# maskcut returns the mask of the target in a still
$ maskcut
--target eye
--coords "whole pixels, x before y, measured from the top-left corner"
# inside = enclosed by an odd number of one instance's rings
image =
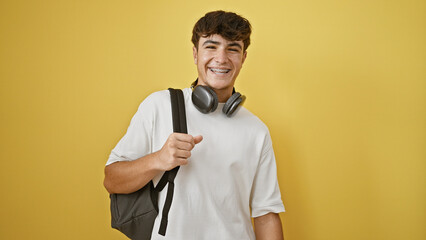
[[[207,45],[206,48],[209,49],[215,49],[217,48],[213,45]]]
[[[229,51],[235,52],[239,52],[239,49],[237,48],[230,48]]]

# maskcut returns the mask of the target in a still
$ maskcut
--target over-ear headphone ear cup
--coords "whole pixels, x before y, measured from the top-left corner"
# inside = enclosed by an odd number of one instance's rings
[[[236,109],[242,101],[241,96],[241,94],[237,92],[235,92],[227,101],[224,106],[222,110],[224,114],[226,114],[229,118],[232,114]]]
[[[237,101],[234,102],[231,106],[228,112],[226,113],[227,117],[231,117],[232,115],[239,106],[243,100],[242,98],[238,98]]]
[[[192,93],[192,101],[197,109],[201,112],[204,113],[208,113],[216,110],[216,109],[218,105],[218,99],[216,94],[213,90],[208,87],[200,85],[195,87]]]
[[[202,86],[210,92],[213,97],[214,101],[213,100],[213,105],[211,111],[212,112],[213,112],[217,109],[218,105],[218,98],[216,93],[209,87],[206,87]]]

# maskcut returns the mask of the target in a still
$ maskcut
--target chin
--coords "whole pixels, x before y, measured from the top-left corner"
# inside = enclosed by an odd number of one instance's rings
[[[225,89],[231,87],[232,87],[232,86],[231,82],[227,81],[219,80],[212,80],[214,81],[209,81],[208,83],[209,87],[210,87],[214,89],[220,90]]]
[[[233,82],[232,78],[208,78],[207,80],[207,84],[211,87],[217,89],[223,89],[228,88],[233,85],[234,80]]]

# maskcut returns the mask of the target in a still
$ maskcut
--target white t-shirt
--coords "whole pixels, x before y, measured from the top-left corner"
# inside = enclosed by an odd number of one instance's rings
[[[191,156],[187,165],[181,166],[175,179],[175,186],[173,200],[169,214],[166,236],[162,236],[158,234],[162,211],[168,186],[159,194],[159,207],[160,211],[155,223],[151,240],[161,239],[184,240],[198,240],[209,239],[216,240],[255,239],[250,217],[257,217],[272,212],[285,212],[277,180],[276,163],[269,131],[262,121],[243,107],[239,107],[231,118],[222,113],[223,103],[219,103],[218,109],[214,113],[204,114],[196,109],[191,100],[192,89],[183,89],[185,101],[188,133],[194,136],[202,135],[204,139],[191,150]],[[119,161],[133,160],[161,149],[169,136],[173,132],[171,108],[169,90],[164,90],[152,94],[145,99],[132,119],[126,134],[112,151],[106,165]],[[158,183],[161,175],[153,178],[154,184]]]

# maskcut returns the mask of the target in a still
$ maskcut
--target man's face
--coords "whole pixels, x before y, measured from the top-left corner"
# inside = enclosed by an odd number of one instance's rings
[[[198,72],[198,83],[201,85],[207,85],[216,91],[229,92],[231,93],[236,79],[245,60],[247,54],[243,49],[243,41],[228,41],[220,35],[215,34],[205,38],[200,36],[198,50],[193,46],[193,51],[194,61],[197,66]]]

